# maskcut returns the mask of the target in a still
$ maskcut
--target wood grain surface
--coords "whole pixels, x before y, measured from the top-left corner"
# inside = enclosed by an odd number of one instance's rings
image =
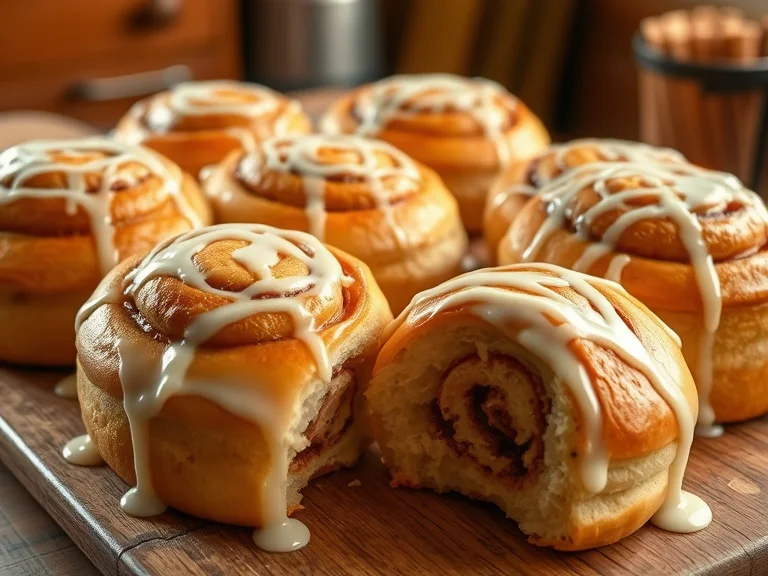
[[[729,428],[725,436],[716,440],[697,439],[689,469],[687,487],[707,499],[716,518],[708,530],[691,535],[673,535],[648,526],[615,545],[578,554],[560,553],[530,546],[514,524],[491,506],[456,496],[440,496],[429,492],[389,488],[387,472],[375,454],[368,452],[359,466],[318,480],[305,490],[304,509],[297,515],[312,531],[310,546],[294,554],[272,555],[261,552],[251,542],[249,530],[204,522],[173,511],[147,521],[122,514],[117,502],[127,487],[107,467],[81,468],[68,465],[60,456],[60,448],[69,437],[83,432],[76,403],[56,397],[50,389],[61,374],[0,368],[0,458],[103,573],[129,575],[164,574],[391,574],[586,575],[609,574],[646,576],[658,574],[768,575],[768,453],[768,418]],[[56,559],[58,531],[53,525],[28,527],[29,534],[47,530],[57,535],[42,542]],[[28,537],[10,534],[6,525],[0,537]],[[88,574],[86,565],[78,574]]]
[[[66,534],[34,500],[14,476],[0,464],[0,574],[7,576],[68,576],[72,575],[85,576],[96,576],[98,572]]]

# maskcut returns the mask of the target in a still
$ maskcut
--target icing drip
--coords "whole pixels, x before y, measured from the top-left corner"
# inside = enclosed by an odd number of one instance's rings
[[[463,275],[416,296],[409,306],[389,328],[390,335],[410,315],[414,322],[456,307],[468,306],[474,315],[502,329],[512,326],[523,326],[517,336],[518,343],[543,360],[569,388],[584,418],[586,435],[585,452],[579,456],[583,486],[592,493],[600,493],[607,483],[609,460],[603,445],[602,430],[603,415],[589,374],[568,344],[575,339],[586,339],[614,352],[622,361],[644,374],[675,414],[679,430],[677,453],[669,471],[669,485],[664,503],[652,521],[663,529],[678,532],[690,532],[706,527],[712,519],[709,507],[698,497],[682,490],[682,482],[693,438],[694,418],[682,389],[664,371],[659,369],[638,338],[624,322],[609,301],[595,286],[604,286],[614,290],[622,290],[619,285],[547,264],[531,264],[520,270],[484,270]],[[580,308],[555,290],[569,287],[586,299],[592,307]],[[421,308],[419,304],[433,300],[430,305]]]
[[[619,283],[621,282],[621,278],[624,267],[631,261],[630,257],[624,254],[620,254],[613,257],[610,262],[607,270],[604,276],[607,279]]]
[[[68,399],[77,399],[77,383],[76,374],[70,374],[57,382],[54,388],[54,392],[57,396]]]
[[[580,272],[588,273],[593,264],[603,256],[611,252],[611,247],[601,243],[596,243],[588,246],[574,264],[573,269]],[[632,259],[626,254],[619,254],[611,257],[608,267],[604,276],[607,279],[620,283],[623,269]]]
[[[66,213],[73,217],[81,207],[88,214],[102,272],[108,271],[118,263],[119,255],[114,243],[115,228],[111,208],[115,186],[128,187],[138,184],[131,176],[120,171],[127,163],[139,163],[162,181],[161,196],[171,197],[179,211],[195,228],[201,225],[200,219],[188,204],[181,191],[182,176],[180,170],[171,168],[162,161],[158,155],[146,149],[102,138],[90,138],[81,140],[59,141],[33,141],[11,148],[0,154],[0,207],[22,198],[63,198],[66,203]],[[67,188],[38,188],[24,187],[27,181],[35,176],[51,173],[65,173],[67,180]],[[89,154],[104,153],[105,157],[92,159],[80,164],[66,163],[52,159],[55,152],[70,158],[86,158]],[[87,178],[95,174],[101,174],[99,189],[89,191]]]
[[[339,284],[347,286],[351,280],[345,276],[338,261],[318,240],[302,232],[280,230],[262,225],[239,224],[215,226],[189,232],[157,246],[125,279],[124,294],[131,299],[150,280],[160,277],[176,278],[199,291],[227,299],[229,303],[198,315],[187,327],[181,340],[170,342],[161,358],[153,363],[128,339],[119,340],[120,376],[125,398],[124,407],[131,426],[137,483],[120,502],[126,512],[142,516],[160,513],[166,507],[155,492],[152,482],[148,437],[150,420],[159,414],[166,401],[174,395],[192,395],[207,398],[232,413],[259,424],[269,445],[273,466],[261,489],[261,498],[264,511],[264,525],[253,537],[258,546],[271,551],[286,551],[302,547],[309,540],[309,531],[298,521],[287,517],[286,493],[290,443],[286,438],[300,408],[292,402],[270,397],[269,392],[259,392],[222,379],[211,382],[187,374],[197,349],[224,327],[255,315],[266,313],[289,314],[294,324],[293,337],[303,342],[315,359],[318,378],[330,383],[332,376],[332,367],[326,347],[312,314],[303,301],[310,297],[329,298]],[[231,257],[259,278],[239,293],[211,287],[193,259],[204,247],[221,240],[241,240],[248,244],[234,251]],[[290,256],[302,262],[309,271],[308,276],[273,278],[271,267],[278,263],[281,257]],[[114,290],[98,294],[81,309],[77,322],[81,325],[99,305],[115,301]],[[258,297],[269,294],[297,294],[301,296]]]
[[[699,393],[700,397],[706,396],[706,401],[701,400],[698,423],[696,429],[697,435],[708,438],[713,438],[721,436],[724,432],[724,428],[720,425],[716,423],[716,415],[709,401],[712,384],[713,362],[712,353],[716,335],[715,331],[706,330],[700,334],[700,339],[698,343],[698,375],[703,374],[702,380],[703,385],[699,386],[699,380],[696,380],[700,389]]]
[[[598,257],[613,251],[623,233],[632,225],[645,219],[670,220],[678,227],[680,239],[689,256],[703,304],[703,323],[707,335],[700,340],[698,365],[692,366],[701,402],[698,431],[705,435],[717,435],[718,430],[714,429],[715,415],[709,402],[713,376],[712,355],[722,309],[720,284],[713,259],[706,244],[697,213],[717,213],[733,202],[757,208],[768,224],[768,215],[761,201],[753,192],[746,190],[738,179],[731,175],[707,170],[690,165],[657,161],[652,164],[647,157],[643,163],[625,162],[616,163],[602,162],[583,165],[569,171],[566,178],[556,178],[538,192],[548,207],[548,216],[523,254],[523,259],[529,262],[535,260],[541,246],[554,231],[566,227],[567,213],[574,198],[584,189],[590,187],[600,196],[599,201],[577,218],[574,232],[585,242],[591,242],[591,224],[603,215],[619,211],[619,215],[598,241],[588,247],[574,265],[575,269],[586,271]],[[609,182],[624,178],[633,178],[642,177],[642,185],[612,193],[609,189]],[[620,280],[620,272],[629,260],[629,256],[617,255],[609,267],[608,276]],[[637,207],[631,202],[650,197],[656,199]]]
[[[63,449],[62,454],[66,461],[72,464],[80,466],[95,466],[105,463],[92,441],[89,435],[83,435],[74,438],[67,443]]]
[[[324,199],[326,180],[352,177],[366,182],[371,196],[376,206],[395,235],[400,246],[407,246],[407,236],[396,220],[384,182],[391,178],[408,178],[416,187],[422,178],[414,163],[403,152],[384,142],[353,136],[306,135],[298,137],[273,138],[263,142],[263,148],[266,168],[275,171],[298,174],[302,177],[306,199],[305,211],[311,233],[320,240],[324,240],[326,215]],[[322,150],[330,150],[350,153],[354,159],[346,162],[329,163],[323,161]],[[381,154],[393,159],[393,166],[380,166],[377,156]]]
[[[391,120],[423,113],[438,114],[452,112],[467,112],[482,128],[485,136],[495,142],[499,164],[506,165],[510,156],[509,144],[503,134],[509,123],[509,117],[515,110],[518,101],[499,84],[483,78],[468,78],[447,74],[426,74],[422,75],[397,75],[375,83],[369,91],[362,92],[355,102],[354,111],[360,122],[357,132],[363,135],[376,136]],[[324,132],[337,133],[341,131],[337,120],[327,115],[321,124]]]

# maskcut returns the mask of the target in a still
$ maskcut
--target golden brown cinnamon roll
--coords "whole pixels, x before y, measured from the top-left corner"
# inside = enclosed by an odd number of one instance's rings
[[[458,492],[494,503],[519,524],[532,543],[564,550],[578,550],[610,544],[630,534],[651,518],[660,527],[682,533],[704,528],[712,518],[708,506],[697,497],[680,490],[692,440],[697,408],[696,390],[673,332],[617,284],[549,265],[535,264],[483,270],[466,274],[419,295],[388,330],[391,334],[378,357],[367,395],[370,402],[375,437],[397,485]]]
[[[499,85],[484,79],[472,79],[444,74],[394,76],[357,89],[340,99],[326,114],[321,123],[322,131],[330,133],[353,133],[376,137],[390,143],[437,172],[458,201],[463,221],[470,232],[480,230],[486,195],[493,181],[507,164],[537,154],[549,141],[549,135],[537,117],[521,102]]]
[[[78,140],[30,142],[10,148],[0,155],[0,327],[0,361],[44,365],[72,365],[75,359],[73,324],[77,310],[88,298],[106,272],[125,257],[148,251],[160,240],[210,222],[209,210],[196,182],[168,160],[149,150],[100,138]]]
[[[365,442],[360,399],[380,344],[382,329],[392,319],[387,304],[366,266],[337,249],[328,248],[308,234],[253,224],[215,226],[191,232],[161,244],[142,260],[131,258],[110,273],[78,317],[78,392],[85,424],[94,446],[113,470],[133,487],[120,502],[125,512],[146,517],[162,512],[166,504],[190,514],[217,521],[259,527],[255,542],[268,550],[289,550],[306,543],[308,534],[301,524],[285,516],[299,508],[300,490],[315,476],[355,463]]]
[[[258,145],[249,153],[233,152],[224,162],[213,169],[203,183],[204,190],[212,202],[217,220],[221,222],[259,222],[283,228],[302,230],[363,260],[370,268],[395,313],[403,309],[414,295],[459,273],[467,242],[455,201],[435,173],[387,143],[354,136],[304,135],[269,139]]]
[[[647,162],[661,162],[682,163],[687,161],[679,152],[666,148],[659,148],[636,142],[606,139],[580,139],[561,144],[553,144],[532,158],[512,163],[495,182],[488,195],[485,211],[483,231],[488,252],[491,262],[496,262],[499,244],[512,222],[532,196],[554,179],[562,176],[573,169],[586,164],[613,162],[633,162],[641,164]]]
[[[196,178],[204,167],[218,163],[230,152],[237,149],[250,149],[259,141],[272,136],[306,133],[312,130],[311,120],[302,110],[299,103],[260,85],[230,81],[207,81],[181,84],[169,91],[160,93],[137,103],[119,123],[115,132],[116,137],[124,141],[142,144],[164,154]]]
[[[499,248],[499,259],[502,264],[527,261],[548,262],[616,280],[658,315],[682,338],[683,352],[694,375],[699,392],[701,433],[710,435],[722,432],[713,422],[729,422],[747,419],[768,412],[768,360],[763,352],[768,344],[768,214],[761,199],[732,175],[705,170],[689,164],[647,158],[642,162],[598,162],[577,167],[541,188],[514,219]]]

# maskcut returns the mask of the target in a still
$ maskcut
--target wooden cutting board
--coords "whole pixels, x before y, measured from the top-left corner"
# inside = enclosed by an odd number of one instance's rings
[[[297,574],[416,574],[448,576],[461,574],[516,575],[608,574],[650,576],[657,574],[768,575],[768,418],[728,428],[724,437],[715,440],[697,439],[687,474],[687,488],[704,497],[714,512],[714,522],[707,530],[691,535],[670,535],[649,525],[615,545],[581,553],[562,553],[530,546],[514,524],[493,507],[457,496],[440,496],[430,492],[389,488],[387,472],[374,453],[367,453],[358,467],[319,479],[304,491],[306,509],[297,514],[313,533],[307,548],[291,554],[266,554],[251,544],[251,530],[202,521],[173,511],[146,521],[123,514],[117,503],[127,488],[107,467],[81,468],[66,464],[59,450],[70,437],[84,432],[76,402],[55,397],[51,387],[63,374],[0,368],[0,458],[103,573],[131,575],[226,574],[290,575]]]

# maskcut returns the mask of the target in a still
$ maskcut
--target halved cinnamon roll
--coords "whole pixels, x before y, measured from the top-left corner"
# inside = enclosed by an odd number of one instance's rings
[[[331,107],[322,120],[321,129],[327,133],[352,133],[379,138],[390,143],[437,172],[457,199],[464,224],[470,232],[481,230],[486,195],[493,181],[508,163],[536,155],[549,141],[549,135],[537,117],[522,103],[498,84],[481,78],[465,78],[446,74],[394,76],[354,90]]]
[[[269,139],[259,144],[250,153],[235,152],[213,169],[203,183],[204,190],[211,200],[217,220],[221,222],[258,222],[283,228],[302,230],[361,259],[368,265],[395,313],[403,309],[414,295],[459,273],[467,242],[455,201],[436,174],[387,143],[348,135],[305,135]]]
[[[470,497],[493,502],[520,525],[533,544],[577,551],[612,543],[632,533],[653,516],[654,523],[666,529],[683,532],[701,529],[711,521],[711,511],[698,497],[680,490],[697,414],[696,390],[674,334],[654,315],[614,283],[548,265],[536,264],[483,270],[466,274],[419,295],[389,329],[390,335],[377,360],[367,394],[371,407],[374,433],[396,486],[425,487],[441,491],[458,491]]]
[[[313,477],[354,463],[366,442],[360,399],[380,345],[381,331],[392,318],[383,296],[364,263],[303,233],[253,224],[215,226],[191,232],[161,244],[143,259],[131,258],[111,272],[78,316],[78,392],[84,421],[92,443],[113,470],[133,487],[120,502],[126,512],[144,517],[158,514],[168,505],[195,516],[222,522],[258,527],[256,543],[269,550],[289,550],[306,543],[308,534],[301,524],[285,516],[299,508],[300,491]]]
[[[271,136],[297,134],[310,132],[312,128],[311,120],[302,110],[299,103],[260,85],[230,81],[206,81],[180,84],[171,90],[154,95],[135,104],[117,126],[114,136],[123,141],[142,144],[163,154],[197,178],[204,167],[218,163],[232,150],[253,148],[256,143]]]
[[[536,195],[540,189],[554,179],[568,174],[570,170],[586,164],[619,162],[652,163],[661,162],[668,163],[685,163],[685,159],[679,152],[666,148],[660,148],[636,142],[606,139],[580,139],[561,144],[553,144],[532,158],[521,160],[510,165],[495,182],[488,195],[485,209],[483,231],[489,257],[492,262],[496,262],[499,245],[511,224],[531,197]]]
[[[499,259],[502,264],[530,261],[548,262],[616,280],[664,320],[682,338],[684,355],[693,373],[699,392],[701,434],[720,434],[722,430],[713,423],[745,420],[768,412],[768,360],[763,352],[768,344],[768,215],[762,200],[732,175],[705,170],[689,164],[645,157],[642,162],[600,162],[579,166],[541,188],[513,221],[499,248]]]
[[[160,240],[210,222],[210,212],[196,182],[170,161],[147,149],[100,138],[78,140],[30,142],[10,148],[0,155],[0,327],[0,361],[42,365],[72,365],[75,359],[73,324],[77,310],[88,298],[106,272],[124,258],[148,251]]]

